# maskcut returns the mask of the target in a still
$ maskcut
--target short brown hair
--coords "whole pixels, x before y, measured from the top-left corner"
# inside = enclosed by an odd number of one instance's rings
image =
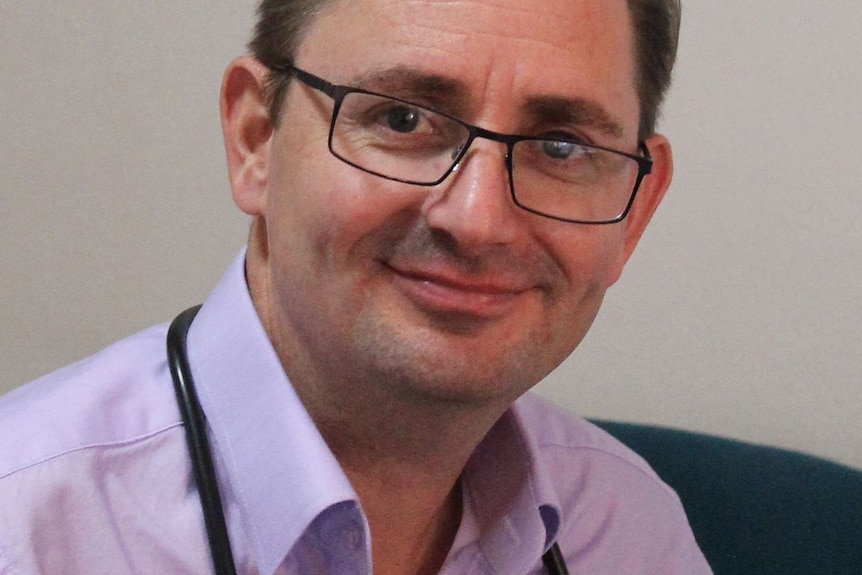
[[[639,137],[645,138],[653,134],[661,105],[671,81],[672,71],[676,56],[681,13],[680,0],[627,0],[632,19],[634,42],[633,50],[636,60],[636,83],[640,107]],[[250,52],[266,66],[272,67],[286,60],[292,61],[307,29],[319,14],[332,0],[261,0],[257,10],[258,18],[253,37],[249,44]],[[281,74],[273,74],[269,81],[268,94],[271,118],[277,123],[289,78]]]
[[[676,57],[681,19],[681,9],[680,0],[627,0],[632,19],[636,73],[636,83],[640,106],[639,136],[643,139],[654,133],[662,102],[670,85],[672,73]]]

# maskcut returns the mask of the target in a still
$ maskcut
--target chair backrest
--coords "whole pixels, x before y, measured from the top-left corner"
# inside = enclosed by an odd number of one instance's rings
[[[644,425],[602,421],[595,422],[643,457],[680,496],[697,539],[716,575],[862,575],[862,471],[796,452],[697,433]]]

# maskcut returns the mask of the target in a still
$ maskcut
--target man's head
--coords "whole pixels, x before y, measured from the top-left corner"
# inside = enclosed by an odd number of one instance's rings
[[[337,0],[294,3],[301,17],[289,25],[260,24],[254,46],[259,58],[237,59],[226,72],[222,96],[222,115],[234,198],[240,209],[255,217],[246,267],[253,299],[274,346],[296,387],[316,386],[314,393],[344,396],[346,379],[356,393],[427,400],[510,402],[558,365],[579,343],[593,321],[605,292],[616,280],[670,182],[672,164],[668,142],[644,125],[632,10],[625,0],[480,0]],[[270,69],[285,60],[332,84],[364,89],[402,100],[404,105],[368,106],[341,121],[354,149],[373,149],[374,157],[415,158],[455,124],[437,121],[448,116],[492,132],[539,138],[527,168],[555,175],[571,141],[623,154],[578,153],[563,168],[585,178],[569,180],[571,192],[619,193],[590,185],[596,175],[612,169],[638,168],[630,159],[646,149],[655,161],[622,222],[606,225],[574,224],[530,213],[513,203],[512,159],[504,139],[475,139],[452,173],[438,185],[419,186],[382,178],[368,171],[389,172],[391,165],[366,165],[364,172],[330,151],[331,124],[339,92],[292,77],[274,104],[278,122],[271,121]],[[536,178],[524,178],[521,193],[568,202],[567,187],[528,187]],[[263,36],[284,32],[274,51],[265,52]],[[455,158],[464,148],[432,147],[436,154]],[[263,22],[280,4],[263,2]],[[444,113],[434,118],[411,104]],[[625,172],[624,186],[630,186],[635,172]]]
[[[681,10],[679,0],[627,0],[634,32],[633,45],[637,70],[637,86],[641,110],[639,133],[642,139],[653,135],[662,102],[671,82],[671,75],[676,56]],[[258,19],[254,34],[249,46],[252,54],[265,65],[272,66],[284,60],[292,60],[307,28],[324,7],[335,0],[261,0],[258,10]],[[277,121],[280,108],[289,78],[282,74],[275,74],[272,78],[268,95],[273,121]]]

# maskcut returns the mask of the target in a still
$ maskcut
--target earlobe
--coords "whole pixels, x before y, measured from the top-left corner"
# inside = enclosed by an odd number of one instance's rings
[[[221,91],[220,106],[222,127],[232,194],[236,205],[247,214],[255,216],[263,215],[269,166],[270,141],[273,132],[265,97],[265,86],[268,70],[254,58],[242,57],[231,62],[224,75]]]
[[[671,182],[673,171],[673,158],[670,144],[664,136],[654,135],[646,140],[646,145],[653,160],[653,167],[651,173],[645,176],[638,191],[629,213],[623,222],[625,226],[625,235],[623,249],[623,265],[633,252],[646,227],[662,200]]]

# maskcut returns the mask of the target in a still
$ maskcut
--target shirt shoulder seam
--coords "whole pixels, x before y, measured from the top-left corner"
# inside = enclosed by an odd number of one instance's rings
[[[539,448],[558,448],[570,451],[589,451],[601,454],[624,464],[626,467],[635,469],[639,474],[645,477],[664,490],[676,494],[636,452],[632,452],[638,459],[633,460],[613,451],[599,446],[585,445],[573,445],[552,441],[539,443]]]
[[[41,465],[48,462],[71,454],[94,449],[123,447],[147,440],[183,425],[182,422],[175,422],[158,429],[142,434],[116,441],[96,442],[78,446],[61,451],[56,453],[52,453],[34,461],[24,464],[5,472],[0,472],[0,480],[4,479],[28,469]],[[4,558],[0,549],[0,559]]]

